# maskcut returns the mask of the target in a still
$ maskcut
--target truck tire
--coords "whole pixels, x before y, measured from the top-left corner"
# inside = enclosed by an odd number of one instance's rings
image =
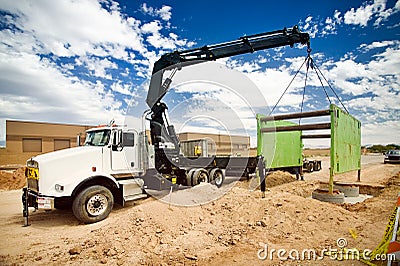
[[[192,185],[194,186],[200,184],[202,182],[208,183],[209,182],[209,178],[208,173],[205,169],[200,168],[196,170],[192,176]]]
[[[186,178],[187,187],[188,186],[193,186],[192,181],[192,177],[194,173],[197,170],[194,168],[192,169],[190,169],[188,173],[187,171]]]
[[[319,161],[315,161],[314,171],[320,171],[321,169],[321,162]]]
[[[214,184],[219,188],[221,187],[224,181],[225,177],[221,169],[217,168],[215,168],[210,171],[210,182]]]
[[[107,218],[113,207],[114,203],[114,198],[111,192],[108,188],[98,185],[94,185],[96,186],[91,186],[83,190],[74,198],[72,208],[73,212],[77,219],[85,223],[94,223],[102,220]]]
[[[307,166],[307,170],[310,174],[311,173],[314,171],[314,164],[311,162],[309,162]]]

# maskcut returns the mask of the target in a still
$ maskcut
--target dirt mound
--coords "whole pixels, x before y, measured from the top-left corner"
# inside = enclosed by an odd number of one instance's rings
[[[296,179],[294,176],[287,172],[283,171],[273,171],[266,176],[266,186],[268,187],[272,187],[296,181]]]
[[[287,251],[295,249],[299,251],[312,249],[318,252],[325,248],[338,248],[338,239],[344,240],[348,248],[373,249],[380,243],[389,217],[395,206],[400,185],[400,174],[390,178],[382,175],[385,180],[389,179],[388,186],[381,193],[350,210],[345,206],[322,202],[309,198],[312,191],[320,185],[318,181],[296,181],[268,188],[264,198],[259,190],[249,190],[249,181],[242,181],[229,190],[219,199],[208,203],[190,207],[177,207],[151,198],[137,202],[128,203],[125,208],[116,207],[107,219],[98,223],[86,225],[79,223],[73,216],[71,211],[56,210],[49,212],[38,211],[30,216],[31,227],[21,227],[22,219],[15,206],[4,208],[0,226],[0,264],[15,264],[52,265],[57,264],[74,265],[78,264],[87,265],[235,265],[315,265],[315,260],[304,261],[294,260],[283,262],[278,259],[276,250],[283,249]],[[20,203],[20,193],[13,198],[17,191],[3,191],[0,195],[5,207],[13,201]],[[364,265],[356,261],[338,262],[325,258],[319,265]],[[258,257],[260,249],[263,252],[266,246],[275,252],[263,260]],[[213,187],[199,186],[201,193],[214,193]],[[282,180],[290,180],[288,174],[277,172],[275,178]]]
[[[25,171],[25,167],[22,167],[15,170],[0,170],[0,190],[12,190],[19,189],[23,188],[26,184]]]

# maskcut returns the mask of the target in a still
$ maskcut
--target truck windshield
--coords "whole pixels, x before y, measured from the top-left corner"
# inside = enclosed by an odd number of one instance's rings
[[[100,130],[98,131],[93,131],[87,132],[86,137],[86,139],[84,145],[87,146],[104,146],[108,144],[110,137],[110,130]]]

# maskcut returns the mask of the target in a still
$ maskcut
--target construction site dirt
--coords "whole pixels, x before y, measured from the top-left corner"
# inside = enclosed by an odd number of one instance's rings
[[[381,241],[390,215],[395,207],[400,187],[400,165],[383,164],[383,155],[362,155],[361,183],[369,187],[369,194],[375,196],[360,203],[343,205],[321,202],[310,198],[311,192],[329,180],[329,157],[318,157],[322,162],[322,171],[305,174],[305,181],[298,181],[290,174],[283,172],[275,172],[267,177],[267,190],[264,198],[259,190],[250,189],[254,180],[242,180],[232,185],[221,198],[208,203],[192,207],[179,207],[151,198],[131,203],[124,207],[116,205],[108,218],[100,222],[87,225],[79,222],[69,210],[39,211],[30,214],[30,226],[23,228],[24,220],[22,216],[21,192],[20,188],[23,184],[23,172],[1,171],[1,183],[5,184],[0,192],[0,265],[44,265],[67,264],[96,265],[100,264],[113,265],[329,265],[365,265],[355,259],[347,262],[335,260],[321,254],[324,249],[338,249],[339,239],[340,245],[361,250],[373,250]],[[335,176],[335,180],[350,182],[357,182],[357,172]],[[316,250],[315,256],[309,252],[306,257],[301,256],[304,250]],[[195,189],[215,190],[208,184]]]

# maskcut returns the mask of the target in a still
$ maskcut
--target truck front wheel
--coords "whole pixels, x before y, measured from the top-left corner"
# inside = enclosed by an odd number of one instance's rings
[[[104,219],[108,216],[112,209],[114,204],[114,199],[111,191],[107,188],[99,185],[95,185],[87,188],[83,190],[74,198],[72,208],[73,212],[77,219],[85,223],[92,223],[100,221]]]

